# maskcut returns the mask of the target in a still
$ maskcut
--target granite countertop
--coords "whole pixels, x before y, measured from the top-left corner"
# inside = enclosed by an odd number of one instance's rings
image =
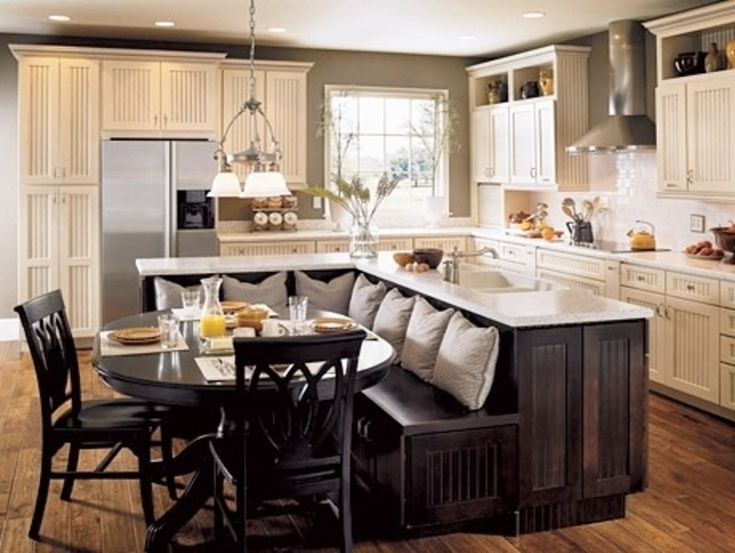
[[[654,312],[646,308],[573,290],[561,290],[503,293],[487,293],[444,282],[437,270],[418,274],[403,270],[394,263],[391,253],[386,252],[371,260],[354,260],[344,253],[274,256],[149,259],[140,259],[135,262],[141,276],[241,272],[261,272],[283,270],[316,270],[356,268],[364,272],[503,324],[518,328],[640,319],[652,317]]]

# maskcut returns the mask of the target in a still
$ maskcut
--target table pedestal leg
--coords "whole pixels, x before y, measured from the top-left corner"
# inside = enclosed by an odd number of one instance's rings
[[[200,460],[198,470],[188,484],[181,496],[165,514],[148,527],[146,536],[145,551],[149,553],[161,553],[166,551],[169,543],[173,537],[206,503],[209,498],[213,496],[213,462],[210,456],[206,456]]]

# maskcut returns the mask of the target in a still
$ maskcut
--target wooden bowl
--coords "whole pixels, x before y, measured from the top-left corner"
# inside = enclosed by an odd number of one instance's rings
[[[441,262],[444,253],[442,249],[436,248],[423,248],[413,250],[414,259],[416,263],[425,263],[432,269],[436,269]]]
[[[410,252],[396,252],[392,255],[394,260],[399,266],[404,267],[406,264],[414,262],[414,254]]]

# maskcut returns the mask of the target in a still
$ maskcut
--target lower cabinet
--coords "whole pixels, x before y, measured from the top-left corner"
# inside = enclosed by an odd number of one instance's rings
[[[323,241],[316,241],[316,253],[344,253],[350,251],[350,242],[347,240],[327,240]]]
[[[465,236],[447,237],[420,237],[414,238],[413,244],[414,248],[438,248],[443,250],[447,255],[456,248],[459,251],[465,251],[467,247],[467,241]]]
[[[649,379],[655,382],[664,384],[666,379],[663,360],[666,355],[666,341],[665,296],[662,294],[629,288],[621,286],[621,301],[649,308],[654,311],[655,316],[647,321],[647,364]]]
[[[315,245],[313,241],[279,241],[277,242],[247,242],[243,243],[233,242],[220,244],[220,256],[259,256],[295,254],[308,254],[315,253]]]

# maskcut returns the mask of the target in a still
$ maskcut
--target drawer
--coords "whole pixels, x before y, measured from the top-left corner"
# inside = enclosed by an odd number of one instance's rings
[[[231,243],[221,245],[220,250],[220,255],[225,256],[264,256],[275,255],[298,254],[308,254],[315,253],[315,244],[311,241],[293,241],[291,242]]]
[[[720,369],[720,393],[719,404],[723,407],[730,409],[735,410],[735,366],[725,364],[721,364]]]
[[[720,284],[718,280],[704,277],[694,276],[682,273],[670,272],[666,272],[666,291],[667,295],[711,304],[719,304],[720,290],[719,291]]]
[[[623,263],[621,265],[621,285],[637,289],[660,293],[664,293],[666,284],[666,273],[662,270]]]
[[[484,247],[493,248],[496,252],[500,253],[500,246],[498,241],[472,237],[468,239],[468,245],[471,247],[472,251],[477,251]],[[487,255],[485,256],[469,258],[468,261],[475,264],[496,266],[499,265],[498,260]]]
[[[349,248],[350,242],[346,240],[330,240],[328,241],[320,241],[316,242],[316,253],[338,253],[349,252]]]
[[[505,243],[501,243],[498,252],[501,260],[519,264],[526,266],[531,264],[532,262],[533,253],[534,249],[520,245]]]
[[[735,310],[720,308],[720,330],[721,334],[730,336],[735,337]]]
[[[536,261],[537,267],[570,274],[579,277],[589,278],[604,281],[606,278],[606,260],[589,256],[582,256],[538,248]]]
[[[725,307],[729,307],[735,309],[735,282],[721,281],[720,286],[720,296],[721,306]]]
[[[430,237],[414,238],[414,248],[437,248],[441,249],[446,253],[452,252],[455,247],[460,251],[465,251],[467,248],[467,241],[466,236],[462,235],[463,236],[447,237]]]
[[[413,248],[413,240],[410,238],[392,238],[386,237],[384,238],[380,238],[378,247],[380,251],[411,251]]]
[[[735,338],[727,336],[720,336],[720,361],[724,363],[735,365]]]
[[[606,296],[607,288],[605,282],[555,271],[539,268],[536,273],[538,277],[544,280],[561,284],[573,289],[586,291],[599,296]]]

